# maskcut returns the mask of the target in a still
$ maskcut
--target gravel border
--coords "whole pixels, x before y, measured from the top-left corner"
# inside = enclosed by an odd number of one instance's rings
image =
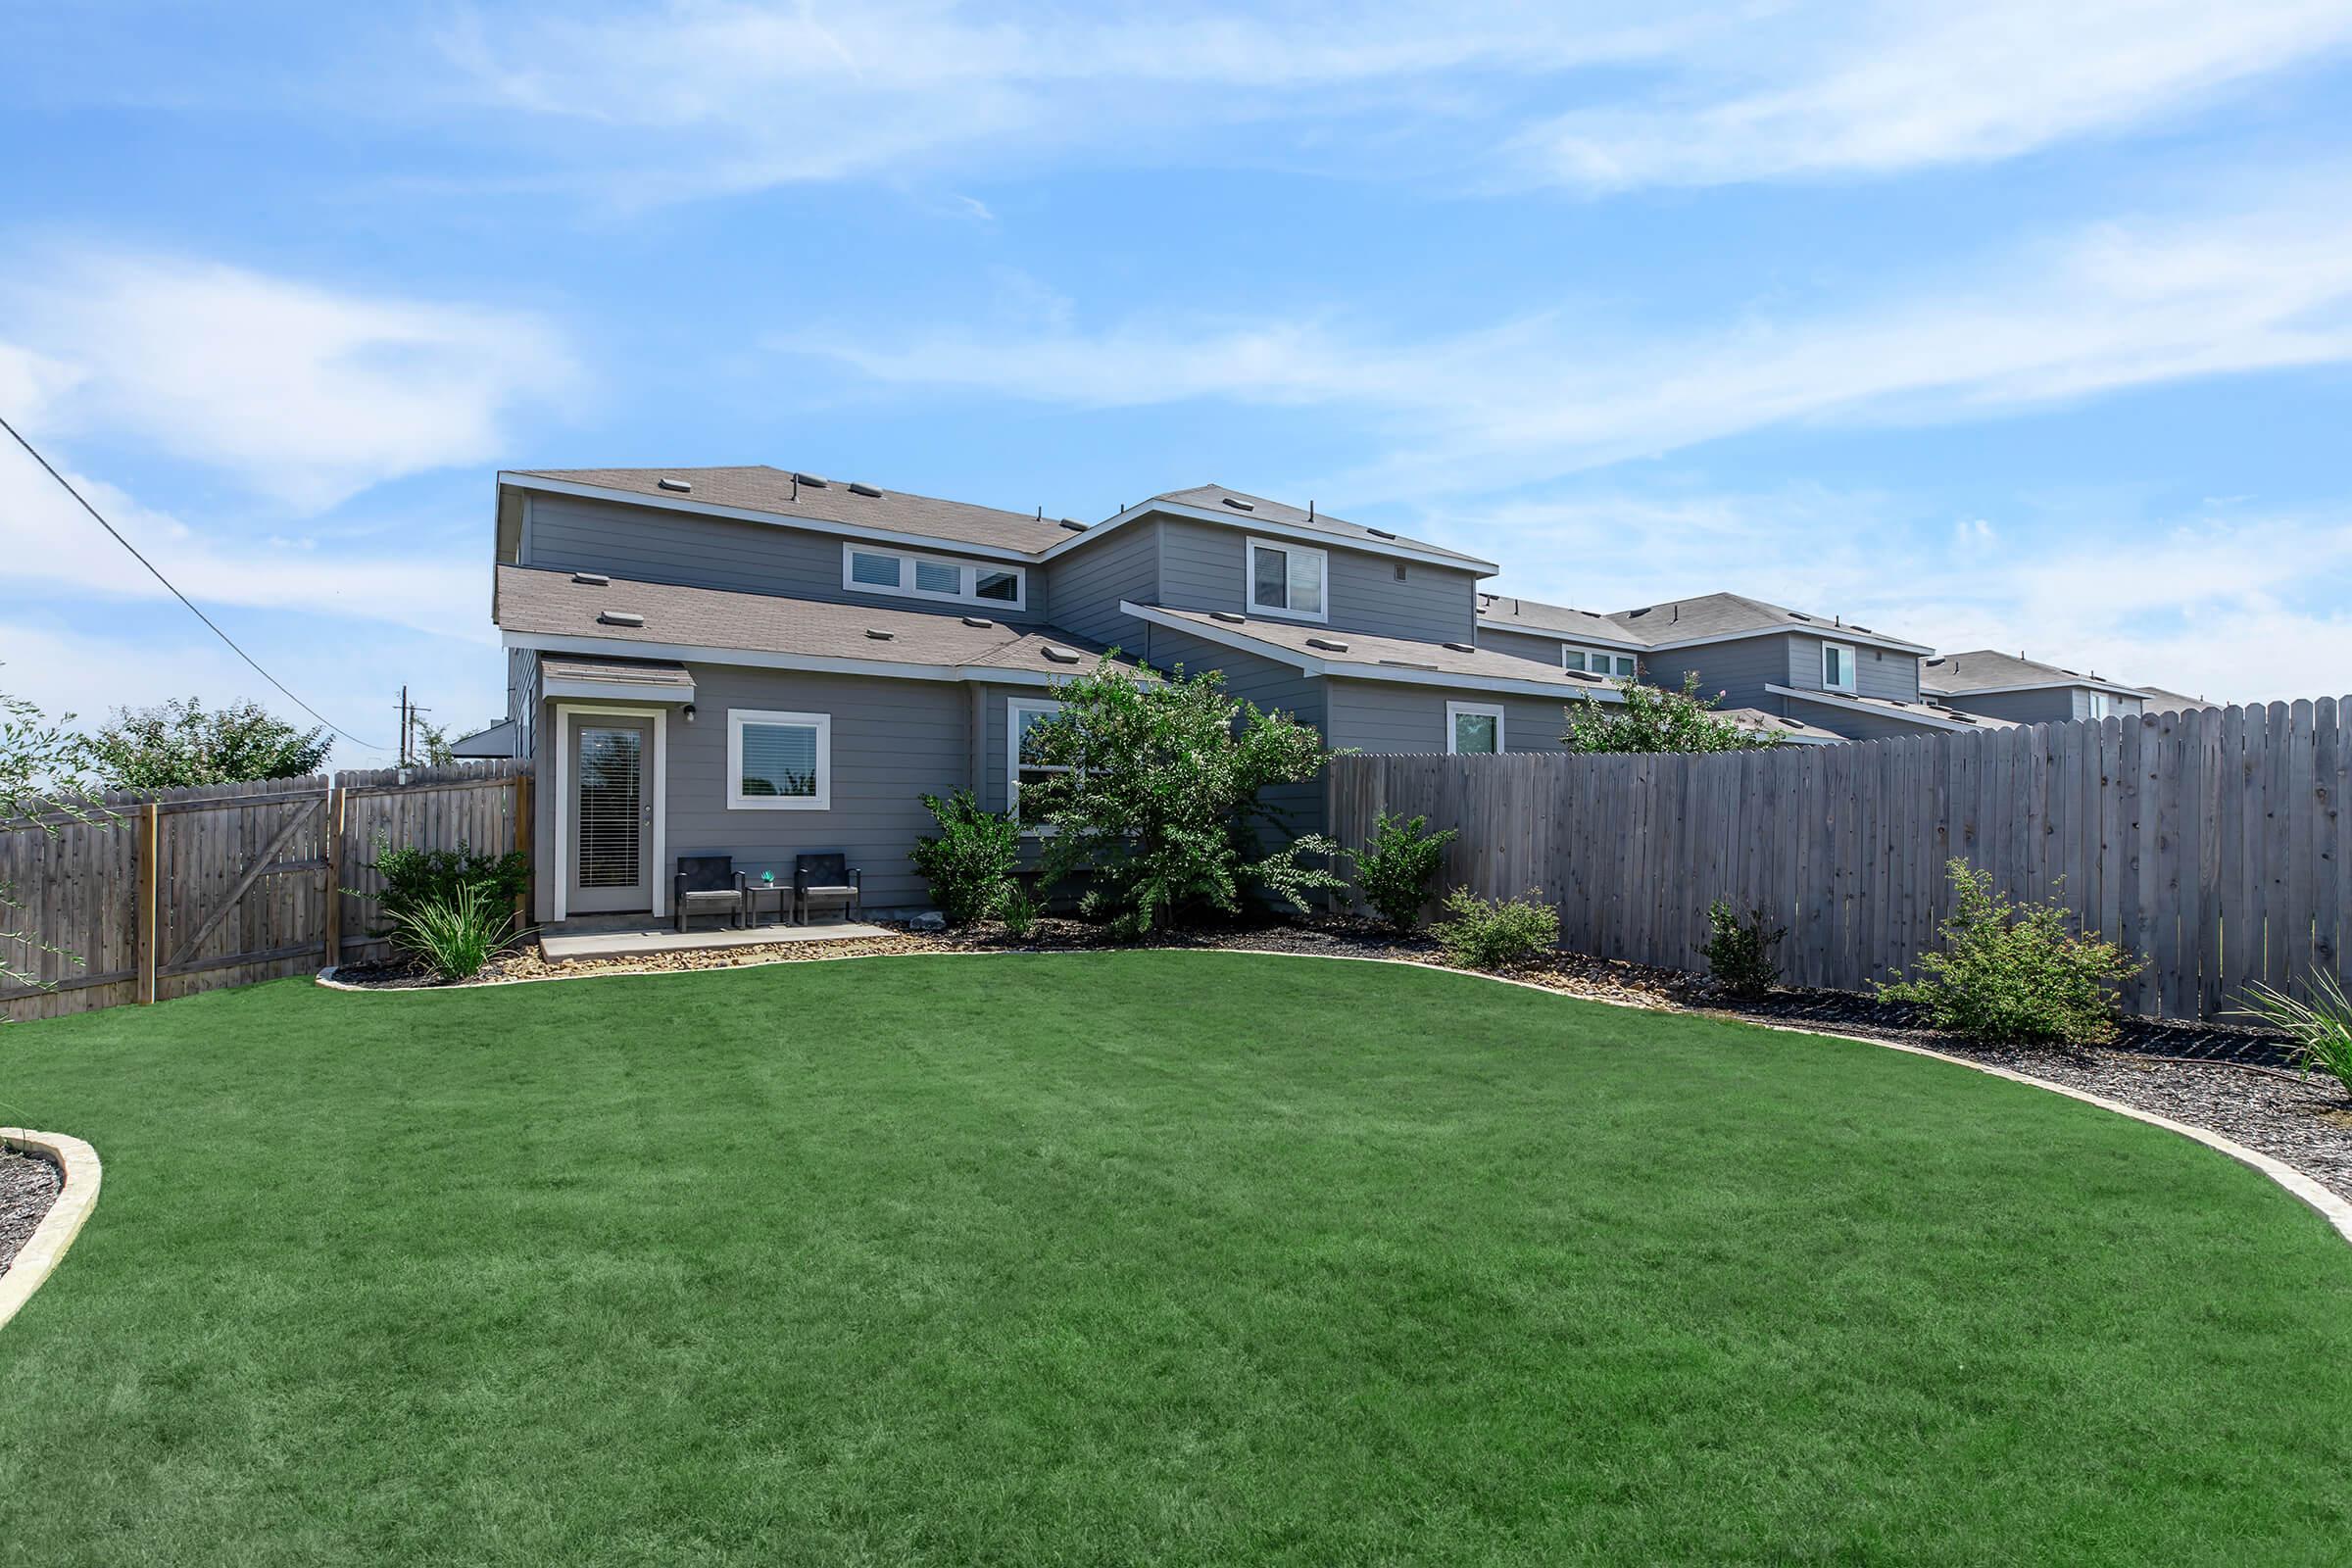
[[[0,1147],[0,1275],[5,1275],[23,1248],[28,1243],[64,1189],[64,1173],[58,1165],[42,1155]]]
[[[1863,1038],[1929,1051],[2072,1088],[2226,1136],[2301,1171],[2339,1197],[2352,1200],[2352,1098],[2330,1079],[2292,1072],[2293,1052],[2281,1036],[2247,1026],[2132,1018],[2109,1047],[2082,1051],[2022,1045],[1984,1046],[1926,1027],[1913,1007],[1852,993],[1790,989],[1752,1000],[1734,1000],[1700,975],[1557,951],[1507,971],[1510,980],[1575,997],[1640,1008],[1696,1012],[1784,1028]],[[1048,917],[1021,941],[992,922],[954,932],[920,933],[897,925],[890,937],[705,950],[620,958],[549,961],[534,949],[500,957],[473,985],[606,974],[669,972],[925,952],[1070,952],[1124,948],[1096,925]],[[1403,938],[1363,920],[1335,918],[1173,935],[1157,947],[1378,958],[1450,968],[1436,942],[1424,934]],[[357,989],[439,989],[443,982],[413,970],[379,964],[336,969],[333,981]]]

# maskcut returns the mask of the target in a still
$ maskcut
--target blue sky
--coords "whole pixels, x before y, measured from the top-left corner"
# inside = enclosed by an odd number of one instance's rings
[[[764,463],[1050,514],[1100,517],[1152,492],[1214,480],[1475,550],[1506,564],[1494,587],[1604,610],[1728,587],[1958,649],[1990,645],[2230,700],[2328,694],[2352,680],[2352,7],[2329,3],[1639,7],[684,4],[629,7],[0,5],[14,69],[0,118],[0,407],[290,687],[365,741],[390,741],[397,686],[460,728],[498,716],[504,669],[487,617],[492,478],[497,467]],[[125,702],[272,695],[15,456],[0,457],[0,686],[92,718]]]

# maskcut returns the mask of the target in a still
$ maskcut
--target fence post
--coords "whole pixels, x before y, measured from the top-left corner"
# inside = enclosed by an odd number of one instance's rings
[[[527,927],[535,905],[535,867],[533,809],[533,780],[531,775],[517,771],[514,776],[514,847],[526,856],[526,879],[517,897],[514,915],[517,927]]]
[[[136,921],[136,1002],[143,1006],[157,1001],[158,903],[159,865],[161,848],[160,808],[152,799],[143,806],[138,851],[139,884],[134,917]]]
[[[327,883],[323,940],[323,963],[327,968],[340,964],[345,797],[344,787],[330,783],[325,808],[325,858],[327,861]]]

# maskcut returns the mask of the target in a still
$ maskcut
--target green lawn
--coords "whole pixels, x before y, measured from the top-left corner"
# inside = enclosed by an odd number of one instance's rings
[[[2344,1561],[2352,1543],[2352,1250],[2270,1182],[2181,1139],[2038,1091],[1864,1046],[1577,1004],[1441,972],[1228,955],[1131,954],[835,963],[430,994],[349,997],[295,982],[0,1030],[0,1098],[11,1118],[90,1138],[106,1161],[104,1200],[61,1270],[0,1338],[0,1561],[66,1563],[725,1563]]]

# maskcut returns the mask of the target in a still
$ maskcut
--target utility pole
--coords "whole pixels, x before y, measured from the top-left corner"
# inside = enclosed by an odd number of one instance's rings
[[[412,704],[409,699],[408,688],[405,684],[401,687],[399,703],[398,766],[405,767],[416,765],[415,735],[421,714],[429,710]]]

